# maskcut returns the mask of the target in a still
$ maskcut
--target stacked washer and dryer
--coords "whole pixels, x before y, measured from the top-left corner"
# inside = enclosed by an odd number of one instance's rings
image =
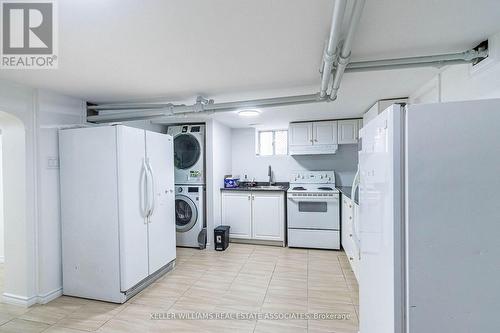
[[[205,125],[195,124],[189,125],[177,125],[168,127],[168,134],[172,135],[174,140],[175,191],[176,235],[177,246],[188,247],[203,247],[206,237],[203,237],[203,229],[206,228],[205,215]]]

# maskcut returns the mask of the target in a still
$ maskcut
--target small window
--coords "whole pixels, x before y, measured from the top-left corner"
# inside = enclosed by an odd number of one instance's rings
[[[257,155],[263,156],[282,155],[288,155],[288,145],[287,141],[288,137],[288,134],[286,130],[271,130],[269,131],[261,131],[257,132]]]

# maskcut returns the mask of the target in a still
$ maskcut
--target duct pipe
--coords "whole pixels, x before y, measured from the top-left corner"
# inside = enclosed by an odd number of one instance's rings
[[[155,103],[153,109],[149,103],[139,104],[116,104],[121,107],[115,109],[116,105],[112,104],[96,106],[89,106],[88,109],[97,111],[101,114],[86,117],[88,121],[97,123],[106,122],[137,120],[152,119],[181,114],[227,112],[245,108],[268,107],[273,107],[308,103],[323,102],[326,100],[319,97],[319,94],[311,94],[307,95],[289,96],[272,98],[208,104],[202,104],[198,103],[191,105],[176,105],[169,103],[164,104],[160,103]],[[119,110],[126,110],[120,113]]]
[[[329,96],[330,100],[335,100],[339,89],[341,80],[346,67],[349,62],[351,53],[352,45],[353,40],[357,26],[360,20],[364,5],[365,5],[365,0],[356,0],[353,8],[350,20],[347,34],[342,46],[338,59],[338,64],[334,76],[331,92]]]
[[[369,61],[353,62],[348,64],[346,68],[346,72],[357,72],[379,70],[409,68],[426,67],[441,67],[447,65],[459,64],[472,62],[478,59],[485,59],[488,55],[488,50],[483,50],[479,51],[472,49],[464,52],[438,55],[413,57]]]
[[[330,33],[324,53],[323,60],[323,64],[321,73],[321,77],[320,98],[327,98],[327,92],[328,88],[331,78],[331,73],[335,59],[336,51],[340,38],[340,34],[342,27],[342,21],[344,16],[346,4],[346,0],[335,0],[330,30]]]

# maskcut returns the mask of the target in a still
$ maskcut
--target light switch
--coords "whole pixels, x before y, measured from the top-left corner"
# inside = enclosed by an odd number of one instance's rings
[[[58,169],[59,167],[59,161],[58,157],[48,157],[47,160],[47,168],[50,169]]]

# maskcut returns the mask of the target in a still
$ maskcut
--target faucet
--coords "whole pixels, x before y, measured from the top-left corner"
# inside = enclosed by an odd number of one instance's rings
[[[273,184],[272,179],[272,172],[271,165],[269,165],[268,169],[269,185],[270,187]]]

